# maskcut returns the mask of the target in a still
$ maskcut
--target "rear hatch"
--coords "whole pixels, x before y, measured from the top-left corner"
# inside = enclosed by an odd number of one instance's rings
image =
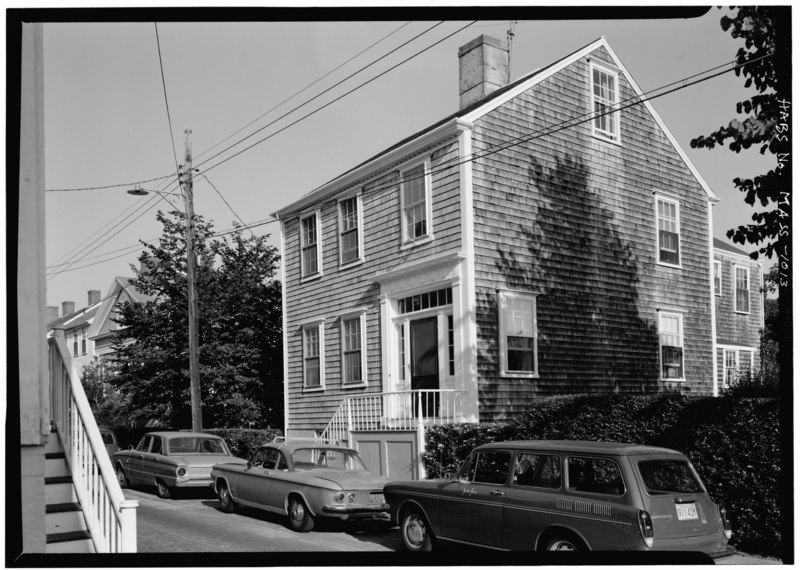
[[[656,541],[661,540],[695,538],[712,535],[719,537],[723,531],[717,507],[711,500],[693,468],[685,457],[672,455],[661,457],[648,456],[634,459],[634,468],[642,486],[645,508],[650,514],[653,526],[653,534]]]

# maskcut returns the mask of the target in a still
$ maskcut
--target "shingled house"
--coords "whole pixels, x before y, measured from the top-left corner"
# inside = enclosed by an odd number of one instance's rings
[[[378,458],[384,471],[388,446],[364,435],[432,421],[494,421],[509,418],[543,395],[579,392],[639,393],[669,391],[697,394],[717,394],[720,379],[715,376],[713,261],[711,212],[715,197],[603,37],[548,66],[509,83],[506,43],[483,35],[459,50],[460,110],[378,154],[274,214],[281,222],[284,298],[286,434],[344,436]]]

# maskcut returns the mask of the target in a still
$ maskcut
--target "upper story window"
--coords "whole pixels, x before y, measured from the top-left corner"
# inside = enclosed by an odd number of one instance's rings
[[[81,331],[81,354],[87,354],[87,333],[88,329],[84,327]]]
[[[423,239],[428,239],[432,236],[431,219],[431,206],[430,187],[428,163],[425,161],[401,171],[401,200],[403,243],[415,243]]]
[[[679,202],[656,195],[657,230],[658,232],[657,240],[658,246],[658,262],[662,264],[680,266],[680,233]]]
[[[592,87],[592,110],[593,114],[592,129],[593,135],[614,142],[620,142],[619,112],[610,112],[618,104],[619,96],[618,73],[610,69],[598,66],[595,62],[590,62],[590,68]]]
[[[714,272],[714,289],[715,295],[720,296],[722,293],[722,266],[721,261],[714,260],[713,264]]]
[[[734,272],[735,300],[735,311],[741,313],[750,313],[750,290],[749,269],[745,267],[734,265]]]
[[[500,347],[501,373],[509,375],[520,375],[529,376],[538,374],[537,341],[536,296],[532,294],[505,292],[500,292],[498,302],[500,309]]]
[[[324,372],[323,353],[322,349],[323,343],[323,323],[319,322],[313,324],[307,325],[302,328],[303,349],[303,369],[304,387],[312,389],[324,388]]]
[[[72,335],[73,339],[73,356],[78,356],[79,352],[79,331],[75,330]]]
[[[345,265],[362,260],[361,210],[360,206],[361,202],[360,196],[353,196],[355,197],[345,199],[339,202],[339,232],[340,254],[340,264]]]
[[[363,385],[366,379],[365,370],[365,349],[366,342],[364,320],[364,314],[347,317],[343,317],[341,321],[342,355],[342,371],[343,385]]]
[[[661,378],[665,380],[682,380],[684,377],[683,364],[683,316],[679,314],[667,313],[660,312],[659,315],[659,338],[661,362]]]
[[[319,229],[318,212],[301,219],[301,252],[302,278],[320,275]]]

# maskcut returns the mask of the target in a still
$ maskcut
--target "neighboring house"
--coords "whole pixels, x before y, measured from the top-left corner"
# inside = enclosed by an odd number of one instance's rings
[[[114,334],[120,327],[117,322],[119,307],[126,303],[143,303],[151,298],[139,292],[133,285],[134,278],[128,277],[123,277],[117,276],[113,281],[98,310],[95,318],[88,332],[90,339],[94,346],[94,352],[96,356],[102,358],[114,353],[113,344]],[[134,341],[130,340],[125,343]]]
[[[94,344],[89,337],[90,328],[101,305],[100,291],[91,289],[88,293],[88,305],[80,310],[74,311],[74,302],[62,302],[62,316],[48,322],[48,332],[57,326],[63,328],[68,348],[78,371],[91,362],[95,355]],[[48,307],[48,314],[52,315],[53,307]],[[53,336],[51,331],[48,336]]]
[[[752,260],[745,252],[721,240],[714,238],[714,288],[716,308],[716,337],[717,383],[722,388],[730,387],[741,376],[752,376],[760,367],[760,334],[764,324],[763,271],[761,262]]]
[[[668,391],[696,394],[716,394],[714,363],[711,208],[716,198],[648,102],[609,112],[616,104],[637,100],[643,94],[603,37],[548,66],[507,85],[508,57],[504,42],[483,36],[459,49],[461,110],[378,154],[274,214],[281,222],[283,260],[286,434],[320,435],[336,414],[351,423],[358,406],[371,395],[386,428],[404,405],[415,417],[432,418],[452,404],[460,421],[497,421],[513,417],[538,398],[551,394],[598,392],[633,393]],[[412,394],[403,401],[387,399],[390,393]],[[421,394],[432,389],[441,395],[423,400]]]

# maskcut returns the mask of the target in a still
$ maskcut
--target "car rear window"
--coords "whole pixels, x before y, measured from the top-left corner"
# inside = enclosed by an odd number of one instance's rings
[[[660,459],[640,461],[638,467],[643,481],[648,492],[652,494],[675,493],[698,493],[704,491],[687,460]]]

